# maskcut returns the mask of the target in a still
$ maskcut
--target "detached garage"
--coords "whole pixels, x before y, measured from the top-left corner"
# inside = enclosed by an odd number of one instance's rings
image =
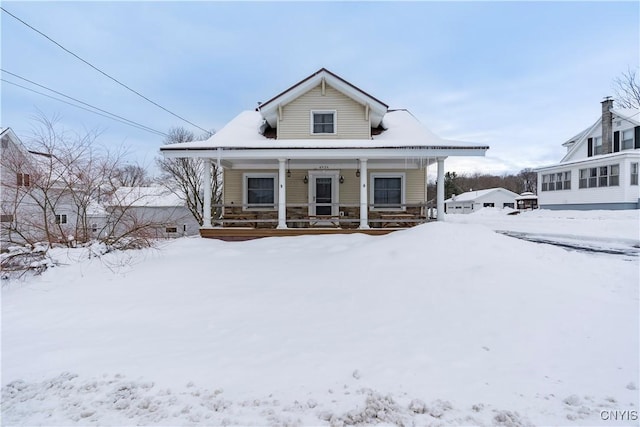
[[[482,190],[465,192],[459,195],[455,195],[445,201],[445,212],[448,214],[465,214],[472,213],[484,207],[509,208],[515,208],[516,198],[521,195],[503,188],[492,188]]]

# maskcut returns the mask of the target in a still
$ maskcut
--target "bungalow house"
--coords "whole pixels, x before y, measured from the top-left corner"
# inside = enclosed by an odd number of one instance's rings
[[[471,191],[463,193],[459,195],[454,195],[445,201],[445,210],[447,214],[466,214],[476,212],[484,207],[511,208],[515,208],[516,198],[520,197],[518,194],[503,188],[491,188],[475,191]]]
[[[563,144],[568,151],[559,164],[538,168],[538,200],[540,208],[551,209],[575,209],[580,210],[603,209],[640,209],[640,192],[638,182],[638,169],[640,162],[640,109],[621,109],[613,108],[613,100],[608,98],[602,102],[602,113],[596,122]]]
[[[186,206],[184,200],[166,188],[158,186],[150,187],[121,187],[117,189],[106,204],[106,209],[113,224],[107,227],[111,234],[119,235],[132,230],[149,238],[170,238],[194,235],[198,233],[199,224]]]
[[[205,190],[204,224],[201,229],[201,236],[233,240],[239,240],[264,236],[359,231],[371,234],[383,234],[393,229],[418,224],[426,219],[426,191],[427,167],[437,163],[438,184],[437,189],[438,210],[444,212],[444,160],[450,156],[483,156],[489,146],[442,139],[428,130],[407,110],[390,110],[387,104],[331,72],[323,68],[259,105],[255,110],[243,111],[209,139],[163,146],[160,152],[167,158],[200,158],[210,165],[214,161],[221,172],[217,178],[223,189],[220,218],[211,218],[210,191]],[[204,186],[211,182],[211,168],[205,167]]]

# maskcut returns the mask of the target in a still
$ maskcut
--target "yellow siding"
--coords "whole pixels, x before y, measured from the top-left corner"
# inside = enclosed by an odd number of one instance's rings
[[[243,186],[242,179],[243,173],[278,173],[277,169],[267,170],[236,170],[224,169],[224,198],[225,204],[234,204],[241,205],[243,198]],[[406,174],[405,191],[406,203],[420,203],[424,201],[425,169],[400,169],[398,170],[368,170],[369,174],[379,172],[387,173],[399,172]],[[303,182],[304,176],[309,174],[307,170],[291,170],[291,177],[287,178],[287,204],[301,204],[308,203],[308,185]],[[360,178],[355,175],[356,171],[343,169],[339,172],[344,178],[344,183],[339,185],[339,202],[346,204],[359,204],[360,194],[359,186]]]
[[[282,115],[279,119],[277,131],[279,139],[370,139],[370,122],[365,117],[365,107],[329,86],[325,84],[325,95],[321,95],[321,86],[319,85],[302,95],[282,108]],[[337,135],[311,135],[311,110],[337,110]]]

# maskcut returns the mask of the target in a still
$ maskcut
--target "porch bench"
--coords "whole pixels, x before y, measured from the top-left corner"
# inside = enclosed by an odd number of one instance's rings
[[[309,227],[340,227],[340,217],[332,215],[312,215],[308,217],[309,223]]]
[[[239,214],[225,214],[222,219],[223,219],[223,226],[227,227],[228,226],[257,228],[257,213],[241,213]]]
[[[380,214],[381,223],[383,228],[392,227],[410,227],[418,223],[414,220],[420,219],[418,215],[406,213],[400,213],[398,214]]]

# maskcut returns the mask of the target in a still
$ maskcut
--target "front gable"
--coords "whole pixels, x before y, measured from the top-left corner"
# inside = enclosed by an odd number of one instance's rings
[[[258,106],[257,110],[265,121],[268,128],[275,129],[275,135],[279,139],[371,139],[371,128],[377,128],[381,125],[383,116],[387,113],[388,106],[345,80],[325,69],[322,69]]]

